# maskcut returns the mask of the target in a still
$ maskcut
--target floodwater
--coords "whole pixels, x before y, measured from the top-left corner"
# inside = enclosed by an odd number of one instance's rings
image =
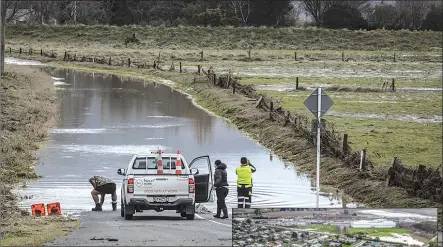
[[[282,84],[272,84],[254,85],[254,88],[258,90],[271,91],[277,91],[281,92],[286,91],[292,91],[297,90],[295,82],[291,84],[289,83]],[[300,84],[299,86],[304,88],[306,90],[313,90],[319,87],[327,89],[334,87],[339,87],[348,88],[356,90],[360,88],[365,89],[381,90],[381,87],[378,88],[374,87],[360,87],[353,85],[334,85],[320,84],[310,85]],[[425,92],[434,93],[432,92],[441,93],[443,89],[441,88],[407,87],[396,87],[396,91],[409,92]]]
[[[89,210],[94,206],[90,193],[92,187],[87,180],[93,175],[103,175],[115,180],[119,191],[122,177],[117,174],[117,168],[126,168],[133,154],[160,149],[181,152],[189,162],[196,157],[209,154],[212,162],[218,159],[227,164],[230,190],[227,200],[229,207],[236,207],[236,179],[235,170],[242,156],[248,157],[258,170],[253,176],[254,183],[252,207],[316,207],[316,195],[311,189],[312,185],[308,177],[298,173],[291,164],[286,164],[277,157],[272,157],[268,151],[221,119],[214,116],[194,105],[189,97],[160,84],[135,81],[111,76],[45,67],[49,72],[61,98],[59,122],[57,127],[50,130],[49,139],[38,152],[39,164],[35,171],[44,178],[30,183],[24,188],[18,191],[22,197],[32,197],[21,202],[21,206],[28,209],[32,203],[43,203],[60,202],[63,212],[76,214],[85,210]],[[320,207],[341,207],[340,201],[324,196],[320,196]],[[111,210],[109,194],[105,201],[104,210]],[[215,203],[205,204],[209,210],[215,209]]]
[[[234,67],[230,68],[222,66],[215,66],[215,72],[226,72],[231,71],[234,75],[254,77],[313,77],[323,77],[346,78],[385,78],[430,79],[437,79],[442,77],[442,70],[411,70],[403,69],[405,70],[397,69],[365,69],[361,68],[357,69],[341,68],[320,68],[316,67],[308,68],[299,68],[295,66],[286,67],[280,66],[254,66]],[[197,66],[183,66],[183,68],[193,72],[197,70]],[[206,66],[203,66],[203,71],[210,68]]]

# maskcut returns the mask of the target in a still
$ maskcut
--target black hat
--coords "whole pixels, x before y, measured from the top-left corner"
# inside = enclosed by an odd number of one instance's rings
[[[243,163],[243,165],[248,163],[246,162],[248,161],[246,157],[242,157],[240,161],[242,165]]]
[[[220,160],[216,160],[215,163],[216,167],[217,166],[222,163],[221,162]]]

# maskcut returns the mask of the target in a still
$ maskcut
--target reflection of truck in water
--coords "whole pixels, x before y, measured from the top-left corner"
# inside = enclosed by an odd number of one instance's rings
[[[121,188],[121,216],[127,219],[132,219],[135,212],[143,212],[143,210],[155,210],[158,212],[165,210],[174,210],[182,216],[189,220],[193,220],[195,216],[195,203],[202,203],[209,202],[211,197],[213,181],[212,168],[210,161],[209,156],[202,156],[194,159],[189,165],[184,157],[178,152],[177,154],[169,153],[162,153],[160,150],[149,154],[140,154],[134,155],[126,169],[119,169],[118,174],[124,176]]]

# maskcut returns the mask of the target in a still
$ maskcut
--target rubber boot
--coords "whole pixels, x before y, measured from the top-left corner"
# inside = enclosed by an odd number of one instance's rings
[[[228,219],[228,212],[227,208],[223,208],[223,217],[220,218],[224,219]]]
[[[113,203],[115,202],[112,202],[112,207],[113,211],[116,211],[117,209],[117,202]]]
[[[213,216],[216,218],[220,218],[221,210],[221,209],[217,207],[217,214]]]
[[[97,203],[95,208],[92,208],[92,211],[102,211],[102,205],[99,203]]]

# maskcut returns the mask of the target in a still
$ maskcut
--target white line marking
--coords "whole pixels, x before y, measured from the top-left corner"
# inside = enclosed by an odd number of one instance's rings
[[[232,227],[232,225],[226,224],[221,223],[216,221],[207,219],[197,214],[195,214],[198,218],[206,220],[211,222],[214,223],[230,227]]]

